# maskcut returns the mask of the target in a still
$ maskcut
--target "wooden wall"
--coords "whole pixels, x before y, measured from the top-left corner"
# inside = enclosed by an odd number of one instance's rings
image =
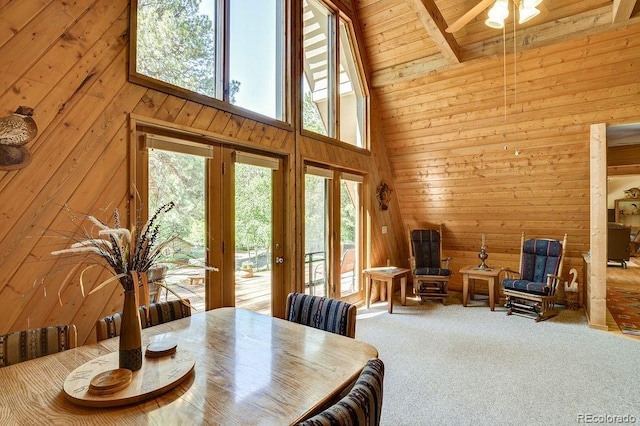
[[[91,213],[106,221],[116,206],[123,215],[128,209],[130,116],[231,138],[262,150],[276,150],[299,162],[307,159],[337,165],[368,174],[371,181],[392,178],[381,132],[373,138],[372,154],[301,138],[293,130],[276,127],[139,86],[128,82],[129,0],[22,0],[18,1],[0,0],[0,116],[7,116],[20,105],[33,106],[39,131],[37,138],[27,145],[34,155],[31,164],[22,170],[0,172],[0,333],[67,322],[77,323],[80,343],[93,340],[95,319],[122,309],[121,288],[114,285],[86,298],[82,297],[76,280],[61,292],[59,304],[58,292],[72,264],[54,259],[49,252],[68,246],[68,240],[60,237],[75,231],[72,215]],[[372,223],[376,230],[385,223],[391,231],[384,236],[374,235],[371,260],[374,265],[386,258],[406,259],[405,247],[395,248],[402,233],[397,200],[384,215],[372,210]],[[295,207],[297,174],[293,173],[288,197],[291,210],[287,216],[293,236],[299,215]],[[295,266],[293,261],[286,285],[292,289]],[[298,256],[296,237],[290,237],[291,252]],[[97,277],[88,275],[87,282],[96,283]],[[376,194],[367,194],[370,205]]]
[[[132,84],[127,81],[128,0],[0,0],[0,116],[8,115],[19,105],[34,106],[40,134],[28,146],[33,153],[32,163],[23,170],[0,172],[0,333],[69,321],[78,324],[81,342],[90,339],[95,319],[121,308],[121,296],[117,287],[83,299],[76,283],[63,291],[59,305],[57,291],[71,265],[54,261],[49,252],[65,246],[57,233],[73,231],[70,212],[95,213],[105,219],[113,207],[128,210],[129,114],[239,139],[251,146],[267,150],[275,148],[294,159],[294,181],[288,196],[294,209],[287,218],[298,236],[300,217],[295,209],[296,185],[304,159],[316,161],[366,173],[372,238],[371,265],[381,265],[389,258],[394,264],[407,265],[406,226],[442,222],[445,227],[445,252],[453,258],[453,270],[476,263],[482,233],[486,234],[490,265],[517,267],[520,231],[532,236],[560,237],[569,233],[569,256],[564,272],[574,267],[581,271],[581,253],[589,251],[589,126],[593,123],[619,124],[640,121],[640,83],[637,70],[640,65],[640,24],[634,23],[517,52],[517,103],[510,88],[505,141],[502,55],[491,54],[386,84],[377,84],[372,91],[372,154],[300,137],[293,129],[282,129]],[[372,75],[435,50],[429,42],[397,43],[382,25],[356,23],[363,36],[361,43]],[[399,28],[415,29],[415,10],[405,5],[401,16],[390,19],[384,2],[349,1],[363,22],[378,16],[380,22],[396,23]],[[377,210],[375,187],[384,179],[393,189],[390,211]],[[452,288],[460,288],[461,277],[454,273]],[[296,251],[301,242],[294,237],[290,242]],[[511,68],[515,57],[509,53],[507,62]],[[370,3],[375,3],[373,10],[362,10]],[[522,154],[514,156],[515,142]],[[387,235],[380,232],[382,225],[389,228]]]
[[[640,121],[640,24],[634,23],[587,35],[567,37],[562,41],[532,49],[522,48],[517,52],[517,102],[514,101],[514,54],[507,53],[507,116],[505,125],[502,51],[415,74],[409,78],[393,71],[433,54],[433,50],[421,49],[406,35],[420,26],[407,2],[394,2],[394,7],[376,0],[364,0],[356,3],[361,22],[366,22],[364,42],[374,74],[387,76],[372,89],[377,100],[404,225],[427,223],[444,223],[444,247],[455,271],[466,265],[477,264],[482,234],[486,234],[489,265],[517,268],[521,231],[530,236],[561,238],[568,233],[568,257],[564,270],[566,275],[571,267],[580,271],[579,282],[583,282],[581,253],[589,251],[589,176],[589,126],[594,123],[620,124]],[[461,274],[454,274],[451,288],[461,288]],[[520,155],[513,155],[517,145]]]

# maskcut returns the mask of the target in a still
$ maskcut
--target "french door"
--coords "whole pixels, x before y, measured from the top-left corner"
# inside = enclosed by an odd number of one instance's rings
[[[304,277],[306,293],[341,299],[352,302],[363,298],[363,288],[361,280],[361,273],[363,261],[362,241],[363,229],[362,187],[363,181],[362,176],[307,164],[305,168],[305,187],[304,191],[305,215],[304,232],[305,238]]]
[[[176,237],[173,245],[164,251],[161,260],[167,264],[169,270],[165,278],[166,290],[161,298],[187,297],[197,312],[224,306],[238,306],[270,315],[283,309],[280,305],[284,299],[283,269],[283,205],[284,183],[281,158],[245,152],[221,143],[214,144],[187,140],[148,132],[139,132],[140,147],[137,151],[135,173],[141,217],[149,217],[162,205],[172,201],[176,206],[164,217],[161,229],[170,230]],[[218,269],[205,268],[204,265]]]

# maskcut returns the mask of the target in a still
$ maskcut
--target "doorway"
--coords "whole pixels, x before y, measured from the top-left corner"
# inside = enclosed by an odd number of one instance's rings
[[[239,306],[272,316],[274,293],[279,295],[282,288],[282,266],[283,257],[282,240],[283,236],[282,221],[275,220],[276,214],[282,216],[283,192],[278,183],[282,180],[281,164],[278,158],[244,152],[226,148],[227,153],[234,161],[231,169],[233,184],[230,189],[233,193],[234,206],[232,219],[234,226],[233,248],[235,261],[233,278],[234,306]]]
[[[590,253],[585,259],[586,270],[585,309],[591,327],[608,330],[606,297],[607,285],[607,224],[608,220],[607,205],[608,186],[607,179],[609,172],[608,145],[618,145],[623,138],[628,145],[632,139],[636,143],[640,143],[640,124],[629,124],[612,126],[608,127],[605,122],[591,125],[590,134],[590,179],[591,183],[590,240]],[[626,167],[626,172],[633,170],[640,175],[640,158],[635,164],[617,165],[611,167]],[[628,159],[632,158],[627,153],[624,157]]]
[[[304,270],[305,293],[339,299],[352,303],[362,299],[364,292],[361,277],[363,259],[362,244],[364,232],[363,217],[362,188],[364,180],[363,176],[325,167],[308,164],[305,168],[304,193]]]
[[[224,306],[237,306],[270,315],[281,309],[284,289],[282,266],[284,247],[284,184],[282,159],[275,156],[247,152],[229,144],[192,140],[164,134],[156,129],[140,129],[139,137],[140,144],[135,156],[134,180],[138,191],[134,205],[143,221],[162,204],[173,200],[176,206],[162,228],[169,230],[176,236],[173,247],[164,251],[160,260],[168,269],[166,274],[162,277],[165,291],[159,294],[160,301],[186,297],[197,312]],[[206,270],[204,265],[217,268],[217,271]]]

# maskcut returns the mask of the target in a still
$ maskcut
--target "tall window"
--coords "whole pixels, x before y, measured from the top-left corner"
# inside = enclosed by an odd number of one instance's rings
[[[132,74],[135,81],[141,83],[151,83],[160,88],[177,89],[185,92],[187,97],[198,95],[227,102],[275,119],[284,120],[284,68],[285,0],[234,0],[228,2],[217,0],[134,0],[135,10],[135,51]],[[229,11],[223,10],[228,3]]]
[[[348,23],[338,14],[328,8],[320,0],[304,0],[303,5],[303,35],[302,118],[302,129],[335,138],[358,147],[365,147],[365,133],[366,99],[358,63],[354,54],[353,35]]]
[[[362,252],[363,218],[361,187],[364,180],[362,176],[314,166],[305,165],[304,227],[305,243],[304,273],[305,291],[310,294],[349,299],[357,298],[363,289],[359,278],[362,267]]]
[[[340,58],[339,81],[340,129],[340,140],[359,147],[364,147],[365,135],[365,125],[366,99],[362,88],[363,86],[357,69],[347,25],[342,20],[340,23]]]
[[[329,199],[331,181],[333,174],[331,170],[309,166],[305,167],[305,213],[305,292],[326,297],[329,293],[328,285],[329,265],[329,224],[330,220]]]
[[[357,292],[360,290],[359,272],[361,268],[359,263],[361,242],[360,197],[362,178],[361,176],[342,173],[340,181],[340,240],[341,254],[340,287],[342,296]]]

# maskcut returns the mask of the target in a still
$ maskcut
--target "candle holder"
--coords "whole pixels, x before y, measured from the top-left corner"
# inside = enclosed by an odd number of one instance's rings
[[[485,245],[483,245],[478,256],[481,260],[481,264],[477,267],[477,269],[482,270],[489,270],[491,269],[485,262],[488,257],[488,255],[484,246]]]

